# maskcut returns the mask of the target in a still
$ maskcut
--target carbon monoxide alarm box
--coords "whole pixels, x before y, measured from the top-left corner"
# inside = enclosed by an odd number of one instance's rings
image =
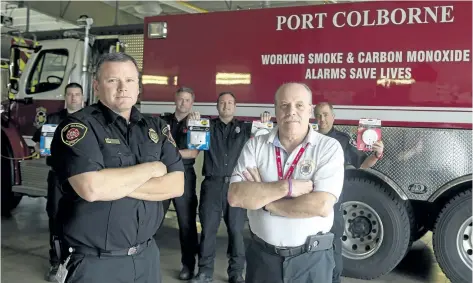
[[[40,155],[43,156],[50,156],[51,154],[50,149],[52,140],[53,140],[54,135],[55,131],[58,126],[57,124],[44,124],[41,129],[40,143],[39,148],[40,146]]]
[[[357,149],[361,151],[372,151],[372,147],[374,143],[381,140],[381,119],[363,118],[359,120],[359,124],[357,132]]]
[[[264,123],[259,120],[256,120],[252,122],[251,136],[254,137],[267,134],[270,133],[274,126],[273,122],[269,121],[269,122]]]
[[[202,118],[198,120],[188,120],[187,125],[187,148],[190,149],[205,150],[209,150],[210,144],[210,120],[207,118]]]
[[[319,129],[318,124],[316,123],[311,123],[310,126],[314,131],[318,131]]]

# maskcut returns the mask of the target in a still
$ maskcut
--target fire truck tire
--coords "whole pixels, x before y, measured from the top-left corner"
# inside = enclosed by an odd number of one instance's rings
[[[22,199],[22,195],[15,195],[12,191],[12,161],[4,157],[12,156],[9,153],[8,143],[7,143],[5,138],[2,143],[2,147],[1,154],[2,152],[1,165],[1,178],[2,182],[1,189],[1,212],[2,216],[10,216],[11,211],[16,208]],[[6,136],[2,136],[2,138]]]
[[[442,270],[452,283],[465,283],[472,282],[472,256],[473,252],[472,223],[472,209],[471,205],[472,199],[472,193],[471,189],[454,196],[442,209],[436,221],[433,233],[433,247],[437,261]]]
[[[376,278],[392,271],[404,257],[411,243],[410,234],[411,227],[410,216],[410,211],[401,198],[389,188],[372,180],[355,177],[345,180],[343,201],[342,206],[345,224],[344,234],[342,238],[343,270],[343,276],[348,277],[368,280]]]

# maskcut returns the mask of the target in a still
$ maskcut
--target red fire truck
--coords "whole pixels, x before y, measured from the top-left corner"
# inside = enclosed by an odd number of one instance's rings
[[[472,186],[472,70],[471,59],[472,25],[471,2],[382,2],[372,2],[182,15],[149,17],[145,21],[142,111],[148,113],[172,112],[174,91],[179,84],[191,87],[197,92],[194,110],[206,115],[217,115],[215,103],[218,92],[233,91],[237,98],[237,117],[254,118],[266,109],[274,114],[274,93],[283,82],[305,82],[312,89],[314,103],[325,101],[334,104],[337,128],[351,134],[356,130],[360,118],[377,118],[382,120],[382,134],[386,150],[384,158],[371,170],[348,170],[345,185],[346,190],[343,208],[346,224],[343,238],[344,272],[346,276],[371,279],[391,271],[402,259],[413,242],[432,229],[434,247],[439,264],[452,282],[471,282],[472,244],[471,190]]]
[[[237,97],[237,116],[243,119],[253,119],[266,109],[274,114],[274,93],[282,83],[292,81],[303,82],[312,88],[314,103],[325,101],[334,104],[337,128],[350,134],[355,132],[360,118],[381,118],[385,155],[374,168],[362,170],[348,169],[346,176],[343,208],[346,224],[343,238],[344,276],[371,279],[387,273],[396,267],[406,254],[413,242],[433,230],[433,246],[439,265],[452,282],[471,282],[473,249],[471,196],[472,180],[472,71],[471,58],[472,26],[471,2],[454,1],[436,2],[371,2],[339,4],[150,17],[146,18],[143,26],[138,57],[143,60],[141,107],[142,112],[156,114],[174,111],[173,96],[178,86],[190,86],[197,92],[194,110],[210,116],[217,115],[215,103],[217,94],[222,91],[233,91]],[[27,155],[24,137],[31,135],[34,128],[26,123],[47,112],[61,108],[65,85],[70,81],[90,82],[91,66],[96,55],[107,50],[111,42],[86,44],[82,38],[41,40],[42,48],[29,60],[21,77],[14,103],[8,109],[14,112],[9,124],[2,123],[2,155],[20,159]],[[2,164],[2,204],[5,189],[15,195],[35,195],[39,186],[39,168],[44,171],[44,164],[8,159],[11,171],[4,173]],[[32,90],[32,77],[40,73],[40,89]],[[4,175],[11,179],[12,188],[3,186]],[[50,64],[50,73],[40,72]],[[94,101],[87,93],[89,103]],[[4,152],[4,141],[8,142]]]

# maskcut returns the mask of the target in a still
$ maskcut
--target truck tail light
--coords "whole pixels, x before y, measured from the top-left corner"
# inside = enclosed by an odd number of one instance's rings
[[[167,22],[151,22],[153,23],[148,23],[148,37],[149,39],[153,39],[166,38],[167,36]]]

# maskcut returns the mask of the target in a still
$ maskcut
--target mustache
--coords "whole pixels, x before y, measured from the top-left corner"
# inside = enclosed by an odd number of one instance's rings
[[[286,115],[288,116],[283,117],[283,122],[300,122],[301,120],[301,118],[296,116],[290,115]]]

